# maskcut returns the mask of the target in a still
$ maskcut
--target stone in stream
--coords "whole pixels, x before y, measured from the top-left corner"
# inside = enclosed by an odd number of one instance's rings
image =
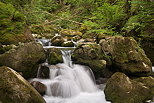
[[[0,67],[0,103],[45,103],[45,102],[42,96],[30,85],[28,81],[27,81],[19,74],[12,69],[8,67],[2,66],[4,67]]]
[[[38,81],[33,81],[29,83],[42,95],[44,95],[47,89],[47,87],[45,85]]]
[[[122,73],[118,72],[116,72],[116,73],[112,75],[112,76],[107,82],[105,89],[106,99],[112,102],[113,103],[142,103],[149,99],[153,98],[154,94],[154,87],[153,89],[154,83],[154,78],[150,77],[143,77],[133,80],[132,81],[129,77]]]

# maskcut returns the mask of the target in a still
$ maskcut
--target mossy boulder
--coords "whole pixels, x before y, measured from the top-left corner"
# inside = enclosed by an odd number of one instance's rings
[[[40,62],[44,62],[45,60],[45,53],[43,47],[42,48],[41,44],[33,42],[31,42],[29,43],[21,44],[17,47],[6,52],[0,55],[0,66],[6,66],[10,67],[18,72],[22,72],[22,73],[25,78],[29,78],[35,76],[34,74],[37,74],[35,73],[37,70],[38,66]]]
[[[116,73],[112,75],[112,77],[108,80],[106,85],[105,90],[106,99],[112,102],[113,103],[142,103],[149,99],[151,99],[153,95],[151,92],[151,88],[148,87],[150,86],[146,86],[149,85],[153,84],[152,83],[148,84],[147,85],[143,84],[143,83],[132,80],[127,76],[125,74],[118,72],[116,72]],[[152,82],[153,82],[153,80],[149,80]]]
[[[0,67],[0,102],[3,103],[45,103],[44,99],[42,97],[28,82],[19,74],[10,68],[8,67],[2,66],[4,67]]]
[[[89,60],[96,59],[102,59],[104,54],[103,53],[101,49],[100,45],[99,45],[95,43],[90,42],[86,43],[87,42],[79,44],[75,50],[73,55],[74,59],[76,59],[80,58]]]
[[[98,44],[89,42],[87,43],[83,43],[79,44],[73,53],[72,58],[73,58],[73,62],[86,65],[90,67],[94,73],[96,77],[96,78],[101,76],[105,76],[105,74],[108,74],[106,69],[106,65],[107,63],[109,64],[108,62],[106,63],[107,59],[102,51],[100,46]]]
[[[112,61],[114,68],[115,71],[118,71],[137,76],[149,75],[151,73],[152,69],[152,63],[151,63],[149,58],[146,55],[143,49],[139,47],[139,46],[135,40],[133,38],[129,37],[124,37],[119,36],[115,37],[107,37],[101,40],[99,44],[101,45],[102,49],[105,53],[107,55],[111,56]]]
[[[147,87],[150,89],[151,97],[152,95],[154,99],[154,77],[148,76],[150,77],[142,77],[135,79],[134,80],[138,82],[142,83]]]
[[[51,64],[63,63],[62,55],[60,49],[56,48],[50,48],[50,50],[49,48],[47,52],[48,54],[48,63]]]
[[[54,36],[51,40],[51,45],[54,46],[62,46],[62,45],[65,41],[63,37],[59,35],[58,36]]]

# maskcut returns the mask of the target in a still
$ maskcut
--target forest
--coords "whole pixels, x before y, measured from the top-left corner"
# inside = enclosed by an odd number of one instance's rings
[[[154,0],[0,0],[0,103],[154,103]]]
[[[52,32],[59,32],[64,29],[70,29],[74,30],[79,31],[85,34],[85,38],[89,36],[95,37],[99,35],[113,35],[111,36],[118,35],[138,37],[153,37],[152,33],[154,28],[153,20],[154,16],[154,5],[153,0],[1,0],[0,6],[0,10],[1,14],[0,19],[0,28],[1,32],[0,35],[4,36],[5,35],[12,35],[10,34],[16,35],[21,34],[25,26],[29,28],[32,33],[36,33],[42,35],[48,34]],[[3,44],[6,38],[1,38],[0,40]]]

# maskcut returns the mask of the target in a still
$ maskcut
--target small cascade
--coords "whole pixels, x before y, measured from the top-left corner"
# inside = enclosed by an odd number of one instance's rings
[[[61,50],[63,60],[64,64],[69,65],[67,66],[72,67],[72,64],[71,55],[73,51],[74,50]]]
[[[64,63],[53,65],[49,65],[47,62],[40,65],[40,66],[38,69],[37,78],[33,80],[43,83],[47,88],[44,98],[46,101],[46,103],[108,103],[105,99],[104,92],[99,90],[96,85],[95,83],[95,79],[91,69],[89,67],[81,65],[76,64],[72,64],[71,55],[74,49],[71,46],[70,48],[66,47],[67,48],[61,47],[55,47],[60,49],[63,57],[63,61]],[[40,79],[40,75],[39,77],[41,66],[43,65],[44,67],[44,65],[48,67],[49,69],[49,79]]]
[[[35,41],[39,43],[43,46],[51,46],[51,40],[49,39],[35,39]]]

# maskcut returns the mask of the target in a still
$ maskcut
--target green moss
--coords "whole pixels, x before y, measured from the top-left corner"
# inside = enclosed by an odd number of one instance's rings
[[[23,14],[18,11],[10,4],[5,4],[1,2],[0,3],[0,15],[1,13],[0,20],[0,43],[5,44],[18,44],[16,43],[25,41],[26,40],[22,38],[25,38],[23,37],[25,24],[25,18]]]

